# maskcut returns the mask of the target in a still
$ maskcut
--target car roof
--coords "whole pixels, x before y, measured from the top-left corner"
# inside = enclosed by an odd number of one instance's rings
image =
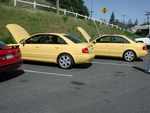
[[[36,33],[31,36],[38,35],[44,35],[42,34],[47,35],[49,35],[47,34],[52,35],[67,35],[69,34],[59,33]]]

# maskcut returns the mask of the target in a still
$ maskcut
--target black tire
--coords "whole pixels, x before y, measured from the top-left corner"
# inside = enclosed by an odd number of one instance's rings
[[[130,62],[134,61],[136,58],[136,53],[135,52],[131,50],[128,50],[124,52],[123,57],[125,61]]]
[[[74,66],[74,61],[71,55],[67,54],[62,54],[58,57],[57,62],[57,63],[59,66],[60,67],[64,69],[68,69],[72,68],[73,64]]]

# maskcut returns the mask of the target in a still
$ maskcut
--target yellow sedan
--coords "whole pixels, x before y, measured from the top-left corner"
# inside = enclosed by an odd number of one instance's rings
[[[86,32],[85,30],[80,27],[78,27],[78,29],[83,35],[87,37],[87,42],[94,43],[94,51],[96,56],[103,56],[118,57],[123,58],[125,60],[130,62],[131,61],[135,60],[137,58],[146,56],[148,52],[147,53],[147,48],[145,44],[141,43],[137,43],[132,40],[129,38],[125,36],[121,35],[103,35],[93,40],[92,41],[90,37]]]
[[[61,68],[67,69],[72,67],[75,64],[88,63],[92,61],[95,55],[93,51],[93,45],[90,43],[86,43],[81,40],[78,38],[76,38],[68,34],[52,33],[38,33],[31,36],[29,34],[24,28],[16,24],[8,24],[6,27],[10,32],[15,40],[20,46],[20,47],[22,54],[22,58],[25,60],[40,61],[45,62],[49,62],[58,64]]]

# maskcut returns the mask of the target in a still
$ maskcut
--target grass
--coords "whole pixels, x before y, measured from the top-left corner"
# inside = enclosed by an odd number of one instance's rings
[[[90,35],[93,38],[98,36],[98,34],[95,26],[93,22],[88,20],[78,19],[77,19],[74,17],[70,17],[62,15],[59,15],[50,11],[45,11],[32,9],[20,8],[11,6],[1,5],[0,6],[0,36],[1,38],[0,39],[5,41],[6,43],[10,43],[12,42],[11,39],[7,38],[3,39],[3,37],[10,37],[10,33],[7,30],[5,26],[8,24],[13,23],[18,24],[25,28],[30,34],[33,34],[39,32],[54,32],[65,33],[73,35],[77,37],[79,37],[81,36],[79,32],[77,31],[76,27],[79,26],[83,27]],[[99,28],[101,34],[121,34],[125,35],[134,37],[134,35],[132,36],[132,35],[128,33],[115,28],[112,28],[105,25],[98,24],[98,28]]]

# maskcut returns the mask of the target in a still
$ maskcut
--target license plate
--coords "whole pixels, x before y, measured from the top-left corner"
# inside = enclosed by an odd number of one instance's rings
[[[13,57],[13,55],[11,54],[7,54],[6,57],[6,59],[12,59]]]

